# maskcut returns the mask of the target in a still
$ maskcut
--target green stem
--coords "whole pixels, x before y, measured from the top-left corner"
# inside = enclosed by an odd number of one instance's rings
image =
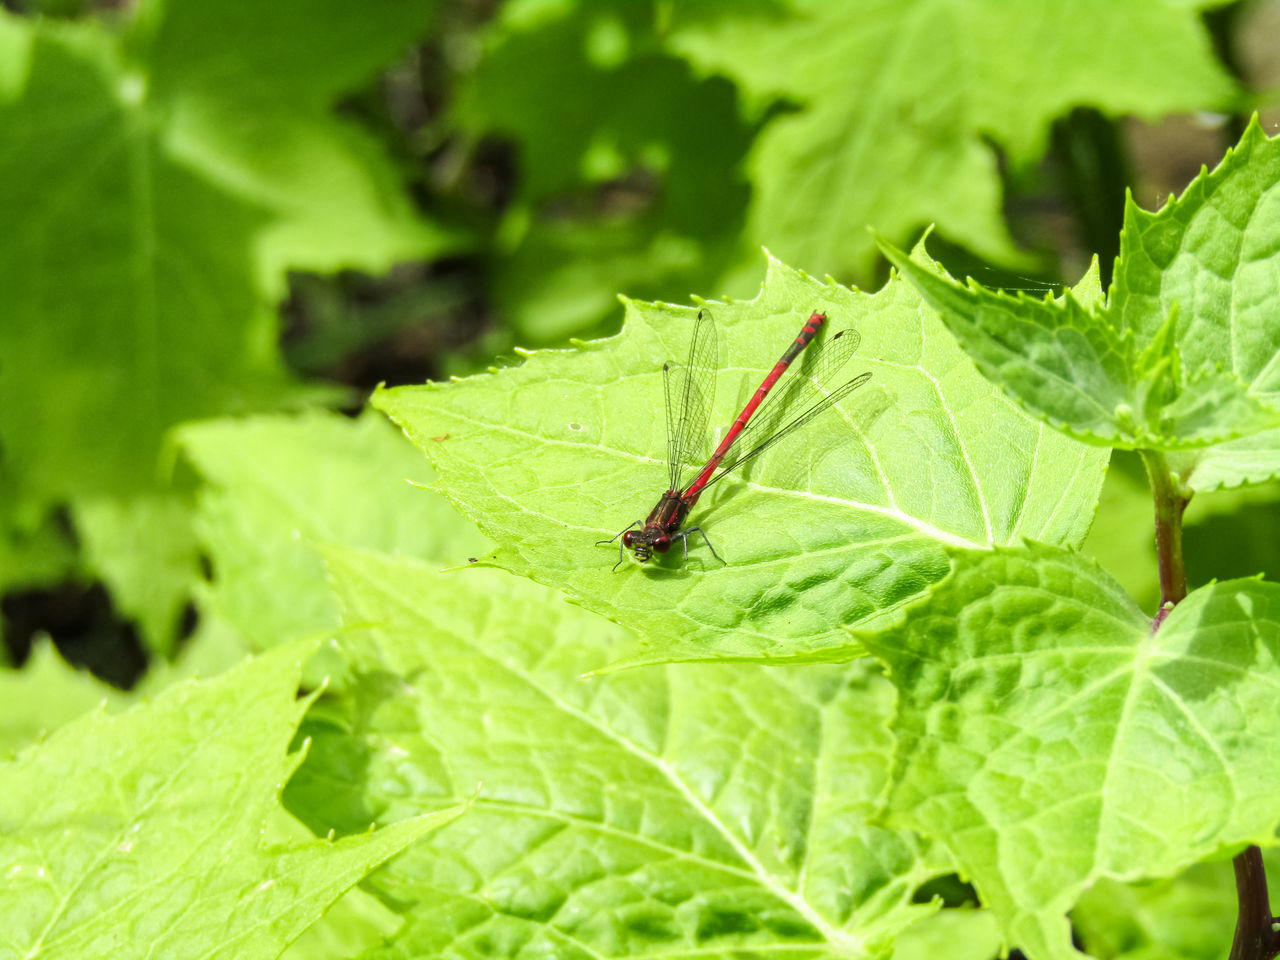
[[[1175,479],[1163,454],[1157,451],[1143,450],[1139,452],[1145,466],[1151,483],[1155,507],[1156,544],[1162,599],[1161,607],[1153,623],[1153,629],[1158,628],[1173,606],[1187,596],[1187,590],[1182,548],[1182,520],[1190,495]]]
[[[1182,520],[1191,494],[1174,477],[1163,454],[1156,451],[1139,451],[1151,482],[1155,506],[1156,542],[1162,598],[1161,608],[1154,619],[1152,629],[1156,631],[1175,604],[1185,598],[1187,589],[1182,547]],[[1233,859],[1238,901],[1238,920],[1229,960],[1271,960],[1280,954],[1280,934],[1274,931],[1264,864],[1259,847],[1251,845]]]

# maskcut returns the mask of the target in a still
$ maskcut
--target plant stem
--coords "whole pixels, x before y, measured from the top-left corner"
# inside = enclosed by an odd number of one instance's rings
[[[1190,495],[1177,481],[1170,471],[1166,458],[1159,451],[1143,450],[1139,452],[1145,466],[1151,483],[1155,507],[1156,544],[1162,599],[1161,607],[1153,623],[1153,630],[1158,628],[1172,607],[1186,596],[1187,590],[1182,548],[1182,520]]]
[[[1153,621],[1152,630],[1157,630],[1174,605],[1186,597],[1187,591],[1182,545],[1182,520],[1191,494],[1174,477],[1163,454],[1156,451],[1139,451],[1151,483],[1155,507],[1156,542],[1162,598],[1161,607]],[[1264,865],[1260,849],[1251,845],[1233,859],[1238,901],[1238,920],[1229,960],[1271,960],[1280,954],[1280,934],[1274,931]]]
[[[1229,960],[1270,960],[1280,952],[1280,938],[1272,928],[1273,920],[1269,903],[1264,866],[1260,849],[1251,845],[1233,859],[1238,899],[1238,920]]]

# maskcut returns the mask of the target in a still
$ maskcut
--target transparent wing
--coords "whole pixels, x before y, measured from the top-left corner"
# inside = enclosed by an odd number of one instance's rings
[[[762,453],[810,421],[835,405],[855,390],[865,384],[872,376],[870,372],[866,372],[842,384],[830,393],[818,399],[805,409],[754,446],[727,462],[708,482],[708,486]],[[733,457],[733,452],[742,448],[736,443],[728,456]]]
[[[755,455],[780,438],[777,433],[795,429],[790,420],[796,411],[829,400],[824,390],[836,381],[843,368],[859,347],[862,336],[855,330],[848,329],[837,332],[825,340],[810,344],[769,393],[726,453],[724,463],[716,478]],[[753,451],[744,456],[742,451]]]
[[[683,367],[664,366],[668,447],[669,489],[681,489],[681,477],[684,467],[694,462],[705,449],[709,411],[714,399],[715,381],[718,358],[718,342],[715,322],[710,310],[704,307],[699,313],[693,330],[687,362]]]

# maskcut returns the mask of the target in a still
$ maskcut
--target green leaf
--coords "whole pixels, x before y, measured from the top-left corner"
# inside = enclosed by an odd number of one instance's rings
[[[762,107],[782,101],[797,108],[773,118],[758,141],[750,170],[756,189],[748,235],[790,263],[868,279],[877,253],[871,239],[858,228],[868,224],[902,242],[917,228],[933,221],[945,235],[989,259],[1016,265],[1020,258],[1004,226],[996,149],[1000,148],[1015,166],[1027,165],[1041,153],[1051,120],[1080,104],[1153,119],[1167,113],[1226,106],[1234,96],[1233,83],[1214,59],[1198,10],[1210,3],[1137,0],[1037,4],[1011,17],[1003,0],[953,5],[932,0],[890,0],[853,4],[793,0],[749,5],[682,4],[673,16],[670,43],[704,70],[727,74]]]
[[[316,919],[317,913],[375,866],[458,814],[457,808],[334,842],[315,841],[272,849],[261,845],[263,826],[278,810],[277,792],[302,757],[285,750],[309,701],[296,699],[300,662],[315,646],[311,643],[280,648],[209,683],[183,683],[118,717],[89,714],[0,768],[0,873],[5,879],[5,898],[0,903],[0,958],[179,957],[273,958]]]
[[[1268,140],[1254,119],[1240,143],[1212,173],[1202,172],[1181,197],[1150,215],[1129,201],[1113,285],[1106,303],[1084,306],[1071,297],[1039,300],[955,284],[920,251],[917,262],[886,244],[885,253],[938,310],[986,376],[1059,428],[1097,444],[1174,451],[1208,447],[1260,433],[1266,454],[1280,419],[1280,341],[1271,334],[1266,304],[1280,296],[1272,252],[1280,240],[1270,208],[1280,202],[1280,140]],[[1257,439],[1251,438],[1232,475],[1233,458],[1218,451],[1210,477],[1196,477],[1197,454],[1179,459],[1179,475],[1194,490],[1257,476]]]
[[[461,81],[453,116],[471,136],[510,140],[519,154],[519,178],[498,237],[503,256],[495,262],[492,293],[523,342],[552,343],[590,329],[618,309],[618,289],[656,298],[670,291],[706,288],[746,251],[741,235],[750,188],[740,169],[753,129],[740,118],[734,87],[722,78],[699,79],[684,61],[658,49],[648,5],[628,3],[554,4],[507,3],[482,35],[483,54],[473,74]]]
[[[468,814],[370,879],[369,889],[404,909],[406,924],[388,948],[389,955],[476,957],[686,955],[878,956],[906,924],[936,908],[911,902],[914,890],[946,861],[924,856],[910,835],[869,825],[892,768],[892,687],[866,663],[778,670],[751,665],[683,665],[583,679],[582,673],[611,662],[626,641],[623,630],[559,600],[552,591],[492,570],[438,574],[406,558],[334,549],[326,552],[347,627],[342,640],[352,662],[339,694],[316,707],[306,723],[314,748],[285,795],[289,807],[316,830],[357,828],[369,818],[392,819],[475,797]]]
[[[1176,313],[1182,362],[1188,371],[1223,369],[1236,374],[1258,394],[1280,396],[1280,365],[1271,298],[1280,290],[1275,264],[1280,228],[1274,215],[1280,211],[1280,138],[1267,138],[1255,116],[1238,144],[1211,173],[1203,169],[1181,195],[1153,214],[1141,209],[1129,198],[1109,308],[1119,327],[1134,331],[1142,343],[1155,341],[1168,316]]]
[[[1266,430],[1199,450],[1169,453],[1169,465],[1186,488],[1198,492],[1206,492],[1237,487],[1246,484],[1259,484],[1280,476],[1280,429]]]
[[[110,588],[113,604],[123,615],[136,620],[148,648],[164,657],[172,656],[180,626],[180,616],[199,578],[199,550],[193,528],[190,503],[173,494],[142,494],[127,498],[91,498],[75,503],[75,529],[83,540],[86,564]]]
[[[458,245],[462,238],[418,216],[382,149],[363,129],[334,115],[332,104],[370,81],[379,69],[395,61],[427,30],[437,5],[429,0],[360,9],[340,0],[286,0],[247,8],[231,0],[192,4],[147,0],[125,42],[131,53],[147,61],[149,90],[168,121],[167,141],[177,159],[224,186],[238,199],[270,212],[271,221],[256,250],[275,291],[283,292],[284,269],[383,271],[401,260],[421,258]]]
[[[1219,376],[1233,375],[1250,385],[1250,392],[1273,406],[1280,404],[1280,341],[1276,336],[1272,305],[1280,294],[1275,252],[1280,241],[1275,215],[1280,206],[1280,138],[1267,138],[1255,118],[1238,144],[1212,173],[1202,172],[1178,199],[1153,214],[1128,205],[1113,299],[1122,322],[1144,333],[1161,313],[1176,309],[1186,335],[1179,343],[1187,369],[1207,369]],[[1171,460],[1187,487],[1200,492],[1280,477],[1280,430],[1271,429]]]
[[[171,661],[152,662],[131,692],[140,697],[152,696],[179,681],[195,678],[211,678],[233,668],[253,653],[241,633],[208,607],[198,610],[195,632],[184,640],[180,649]],[[307,664],[309,671],[317,667],[312,674],[319,684],[328,674],[325,662],[329,645],[325,645]],[[304,676],[304,685],[309,677]]]
[[[957,285],[920,249],[917,262],[886,244],[885,253],[937,310],[986,376],[1057,428],[1090,443],[1132,449],[1173,450],[1206,446],[1273,426],[1280,418],[1280,408],[1250,393],[1248,385],[1227,370],[1204,371],[1182,379],[1177,375],[1181,364],[1175,345],[1154,359],[1132,331],[1116,329],[1108,307],[1083,308],[1069,292],[1058,300],[1040,300],[985,290],[971,281],[966,287]]]
[[[1085,893],[1072,914],[1073,926],[1090,954],[1110,960],[1220,960],[1238,916],[1239,905],[1231,863],[1224,861],[1197,864],[1171,879],[1128,885],[1103,879]],[[1275,882],[1280,872],[1280,852],[1269,850],[1263,852],[1272,904],[1280,898],[1280,885]]]
[[[1195,591],[1175,608],[1157,633],[1120,587],[1081,554],[1031,543],[1023,548],[955,554],[953,574],[924,600],[905,609],[883,632],[857,635],[886,664],[901,696],[896,725],[901,747],[888,821],[943,841],[999,920],[1007,941],[1035,960],[1073,957],[1065,914],[1087,886],[1101,878],[1160,877],[1243,842],[1271,843],[1280,817],[1274,801],[1280,778],[1273,759],[1280,748],[1280,717],[1274,708],[1280,638],[1276,617],[1280,586],[1253,580],[1217,584]]]
[[[1188,582],[1195,587],[1215,580],[1255,576],[1280,568],[1280,498],[1274,482],[1267,485],[1196,495],[1184,516],[1183,533],[1183,551]]]
[[[908,928],[894,941],[893,960],[935,960],[940,957],[946,957],[950,960],[991,960],[1002,955],[1002,941],[994,918],[989,911],[969,909],[946,909],[919,921]]]
[[[628,324],[622,335],[571,350],[533,353],[523,366],[448,384],[378,391],[372,402],[404,427],[440,471],[440,488],[499,545],[494,563],[566,591],[575,601],[637,631],[650,644],[643,659],[845,659],[858,653],[841,628],[901,602],[946,575],[945,547],[1016,543],[1023,536],[1076,545],[1089,528],[1106,452],[1077,444],[1027,419],[980,376],[911,287],[897,281],[874,296],[812,279],[772,261],[763,291],[751,302],[713,305],[728,361],[710,423],[726,428],[813,309],[827,311],[832,329],[857,328],[864,339],[848,375],[869,369],[873,379],[832,414],[702,497],[686,526],[702,525],[729,565],[724,568],[695,540],[687,563],[673,551],[664,561],[613,569],[619,545],[595,546],[647,513],[666,484],[662,362],[686,356],[693,309],[628,302]]]
[[[1095,560],[1119,583],[1141,609],[1154,615],[1161,602],[1158,562],[1153,545],[1154,503],[1148,475],[1137,454],[1127,451],[1113,451],[1109,464],[1094,522],[1081,549]],[[1196,497],[1185,516],[1188,523],[1201,506],[1201,497]]]
[[[102,704],[122,705],[128,702],[128,696],[84,670],[74,668],[61,657],[51,641],[44,639],[35,643],[21,670],[0,670],[0,758],[7,760],[20,749],[40,739],[69,721]]]
[[[1275,215],[1280,208],[1280,138],[1267,138],[1255,117],[1239,142],[1213,172],[1202,171],[1182,195],[1152,214],[1129,201],[1111,298],[1117,321],[1143,338],[1159,325],[1163,316],[1176,313],[1182,365],[1194,375],[1214,382],[1247,383],[1250,399],[1275,407],[1280,405],[1280,340],[1275,335],[1272,305],[1280,294],[1276,252],[1280,237]],[[1212,448],[1175,458],[1175,466],[1188,488],[1203,491],[1280,477],[1280,430],[1267,430],[1250,436],[1250,409],[1244,408],[1223,422],[1237,425],[1236,438]]]
[[[0,33],[32,33],[30,67],[19,95],[0,102],[0,203],[7,225],[0,237],[0,351],[7,359],[0,373],[0,410],[25,412],[0,418],[0,441],[6,461],[24,490],[47,501],[82,492],[123,491],[154,480],[160,438],[167,425],[227,407],[243,396],[279,395],[285,381],[277,365],[250,345],[272,335],[272,325],[254,293],[249,248],[261,216],[165,158],[149,131],[138,101],[142,79],[122,66],[117,46],[99,25],[36,25],[0,13]]]
[[[0,277],[0,412],[0,447],[20,493],[41,503],[85,495],[121,495],[155,484],[162,436],[177,421],[278,404],[294,396],[277,356],[274,305],[283,292],[285,267],[380,266],[440,249],[447,238],[418,222],[391,177],[386,160],[361,133],[329,116],[329,105],[353,80],[339,59],[364,77],[371,63],[411,40],[422,21],[397,9],[355,17],[343,3],[282,0],[267,12],[219,0],[194,5],[145,2],[117,35],[98,22],[61,23],[25,20],[0,11],[0,49],[18,52],[0,82]],[[344,55],[295,70],[296,63],[337,47]]]
[[[1097,309],[1086,310],[1069,293],[1056,301],[1048,297],[1042,300],[983,289],[971,281],[968,286],[959,286],[920,248],[913,259],[886,243],[884,251],[904,277],[911,281],[940,315],[984,374],[1034,411],[1044,413],[1051,423],[1083,439],[1121,446],[1125,431],[1133,425],[1131,365],[1135,363],[1131,338],[1126,339],[1110,328]]]
[[[58,582],[78,572],[79,566],[74,547],[64,527],[52,516],[39,509],[24,509],[20,504],[15,511],[15,501],[6,497],[17,493],[4,483],[3,468],[0,465],[0,595],[16,588],[30,588]]]
[[[364,892],[357,887],[347,891],[320,919],[303,933],[281,956],[281,960],[349,960],[363,956],[363,952],[381,945],[385,939],[393,935],[401,924],[401,917],[383,905],[374,897]]]
[[[488,548],[487,542],[440,497],[409,486],[431,481],[431,471],[419,455],[380,417],[370,412],[353,421],[335,414],[314,412],[295,417],[266,416],[243,420],[210,421],[181,428],[178,441],[207,483],[199,495],[198,533],[214,564],[214,586],[205,594],[202,609],[229,622],[254,647],[261,649],[289,638],[323,631],[337,625],[337,613],[315,544],[338,543],[457,563]]]

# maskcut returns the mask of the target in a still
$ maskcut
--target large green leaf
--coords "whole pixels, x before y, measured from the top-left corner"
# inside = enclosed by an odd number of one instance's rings
[[[595,546],[645,515],[665,487],[662,362],[685,357],[693,309],[628,302],[628,324],[622,335],[569,350],[532,353],[523,366],[457,382],[379,391],[372,402],[399,422],[439,469],[441,489],[499,545],[494,563],[566,591],[579,603],[633,628],[649,643],[646,659],[845,659],[858,651],[841,628],[903,601],[946,574],[945,547],[1017,543],[1023,537],[1077,545],[1088,529],[1107,455],[1028,420],[983,379],[909,285],[895,281],[875,296],[817,281],[772,261],[767,282],[755,301],[714,305],[727,360],[711,423],[726,427],[813,309],[827,311],[832,329],[856,327],[864,338],[849,374],[869,369],[873,379],[842,406],[750,467],[744,479],[729,479],[702,498],[687,525],[701,525],[729,564],[723,567],[695,540],[687,563],[674,551],[662,562],[613,568],[619,545]]]
[[[356,129],[328,115],[333,98],[412,38],[424,23],[422,5],[398,5],[356,15],[343,3],[284,0],[262,9],[216,0],[198,4],[143,3],[118,35],[97,22],[29,21],[0,12],[0,217],[0,356],[0,447],[19,494],[42,503],[85,494],[122,494],[155,482],[162,434],[177,421],[280,402],[290,394],[277,355],[274,304],[283,291],[284,267],[380,266],[440,249],[444,237],[417,221],[393,182],[386,160]],[[337,48],[343,57],[320,60],[318,54]]]
[[[1240,143],[1212,173],[1202,172],[1183,195],[1152,215],[1128,203],[1114,282],[1106,303],[1086,307],[1072,298],[1038,300],[955,284],[920,253],[918,263],[886,244],[886,253],[937,309],[986,375],[1031,409],[1068,432],[1108,446],[1189,451],[1220,444],[1204,477],[1197,476],[1198,453],[1179,456],[1176,467],[1193,490],[1263,478],[1280,465],[1274,449],[1280,421],[1280,340],[1267,306],[1280,296],[1275,250],[1280,242],[1280,139],[1268,139],[1254,120]],[[1239,443],[1240,455],[1234,456],[1229,441]]]
[[[1006,939],[1036,960],[1074,956],[1065,915],[1086,887],[1098,879],[1164,876],[1244,842],[1272,843],[1280,817],[1280,772],[1273,761],[1280,748],[1280,717],[1274,693],[1280,681],[1280,585],[1251,580],[1217,584],[1195,591],[1174,609],[1157,632],[1117,584],[1079,553],[1038,545],[955,555],[953,574],[924,600],[903,610],[883,632],[858,636],[888,667],[901,696],[895,728],[901,741],[889,822],[915,829],[945,843],[1001,923]]]
[[[368,887],[405,911],[406,926],[378,956],[528,957],[733,956],[865,957],[879,955],[905,925],[937,908],[910,902],[917,885],[951,865],[923,854],[911,835],[869,825],[892,768],[893,688],[867,664],[811,665],[784,671],[751,665],[677,665],[584,679],[582,674],[615,658],[625,643],[625,631],[561,601],[552,591],[493,570],[440,574],[408,559],[333,548],[325,553],[342,603],[350,665],[339,694],[318,705],[305,723],[314,747],[285,795],[289,807],[318,831],[359,829],[372,818],[392,820],[476,797],[467,814],[372,878]]]
[[[749,234],[789,263],[867,278],[877,251],[861,228],[867,224],[900,241],[921,225],[935,222],[947,237],[990,259],[1015,264],[1018,258],[1003,222],[996,145],[1018,166],[1040,154],[1052,119],[1080,104],[1148,117],[1228,104],[1234,85],[1215,61],[1197,9],[1213,0],[1059,0],[1028,5],[1011,14],[1005,0],[984,0],[957,5],[943,0],[877,0],[857,3],[793,0],[747,5],[686,4],[674,9],[670,43],[705,70],[728,74],[761,105],[781,100],[798,108],[771,121],[757,144],[750,171],[756,189]]]
[[[406,481],[429,482],[432,471],[382,417],[370,412],[355,421],[334,414],[314,412],[297,417],[264,416],[243,420],[212,421],[183,427],[178,440],[207,483],[201,493],[196,528],[213,564],[213,586],[203,594],[202,611],[230,624],[252,647],[265,648],[287,639],[336,627],[337,613],[315,545],[330,542],[455,563],[488,548],[488,543],[440,497],[414,488]]]
[[[92,712],[0,767],[0,873],[6,881],[0,902],[0,959],[198,957],[247,959],[275,957],[336,898],[372,868],[458,814],[454,808],[334,842],[319,840],[279,848],[262,845],[263,825],[279,811],[277,792],[303,756],[285,752],[309,700],[296,698],[300,661],[314,649],[314,643],[282,647],[211,682],[186,682],[115,718]]]

